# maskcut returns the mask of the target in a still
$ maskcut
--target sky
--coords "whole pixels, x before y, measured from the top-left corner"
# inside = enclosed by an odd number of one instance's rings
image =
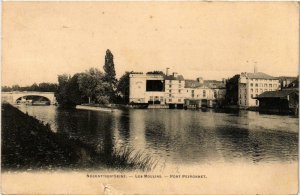
[[[256,64],[258,71],[275,76],[298,76],[299,56],[299,4],[295,2],[238,2],[118,2],[3,2],[2,31],[2,85],[9,85],[17,84],[21,86],[44,82],[57,82],[57,75],[65,73],[72,75],[78,72],[83,72],[91,67],[95,67],[103,70],[105,51],[109,48],[114,56],[114,60],[117,77],[121,76],[125,71],[134,71],[145,72],[153,70],[165,71],[168,66],[172,71],[180,73],[187,79],[194,79],[198,77],[221,80],[243,72],[252,72]]]

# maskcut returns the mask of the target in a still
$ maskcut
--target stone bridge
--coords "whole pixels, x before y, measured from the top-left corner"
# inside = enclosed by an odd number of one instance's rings
[[[13,91],[15,92],[1,92],[1,96],[2,102],[8,102],[6,103],[16,104],[17,99],[28,96],[36,96],[43,97],[49,100],[50,102],[50,104],[56,104],[57,102],[55,97],[54,92],[46,92],[30,91],[26,91],[22,92],[18,91]]]

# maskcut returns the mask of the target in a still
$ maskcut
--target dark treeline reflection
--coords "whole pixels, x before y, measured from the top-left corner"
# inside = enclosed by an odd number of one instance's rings
[[[298,119],[288,116],[264,115],[254,112],[243,111],[235,112],[229,112],[221,111],[215,112],[211,110],[204,112],[200,111],[182,110],[150,110],[133,110],[110,112],[102,112],[79,110],[64,110],[50,106],[48,107],[22,107],[21,110],[35,116],[39,119],[44,121],[50,123],[53,130],[59,133],[63,133],[75,138],[79,139],[95,147],[101,148],[108,156],[115,149],[119,149],[123,147],[128,147],[132,148],[137,152],[143,152],[147,155],[151,155],[168,163],[177,164],[194,164],[232,162],[246,162],[250,163],[296,161],[298,158]]]

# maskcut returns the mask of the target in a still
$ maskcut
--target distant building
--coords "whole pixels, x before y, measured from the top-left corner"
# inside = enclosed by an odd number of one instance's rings
[[[223,99],[225,96],[225,83],[221,81],[210,80],[206,81],[200,77],[195,80],[185,80],[183,76],[176,73],[168,74],[168,68],[166,74],[161,73],[159,74],[145,74],[141,73],[135,74],[136,73],[130,74],[130,81],[129,85],[130,89],[129,98],[129,103],[134,104],[146,104],[152,107],[161,108],[165,107],[174,108],[183,108],[186,104],[195,106],[199,107],[203,106],[212,107],[216,104],[217,101]]]
[[[185,81],[183,76],[176,73],[171,74],[173,75],[166,75],[164,76],[165,82],[165,90],[166,104],[170,105],[172,107],[183,107],[185,96],[185,90],[184,92],[185,85]]]
[[[281,77],[277,77],[280,83],[280,89],[283,89],[289,87],[290,84],[297,79],[297,77],[283,76],[279,76]]]
[[[264,92],[269,91],[274,91],[279,89],[279,85],[280,85],[278,78],[271,76],[261,72],[257,72],[253,73],[241,73],[238,84],[238,105],[242,108],[254,107],[258,107],[259,106],[259,102],[256,98],[256,97]]]
[[[259,111],[261,112],[282,113],[293,113],[298,114],[299,106],[299,90],[293,89],[289,90],[269,91],[267,91],[259,95],[256,99],[259,100]]]

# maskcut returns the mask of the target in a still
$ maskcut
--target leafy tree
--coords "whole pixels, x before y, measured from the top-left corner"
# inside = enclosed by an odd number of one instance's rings
[[[12,88],[13,91],[19,91],[20,90],[20,86],[18,85],[13,85]]]
[[[120,100],[121,102],[119,103],[128,103],[129,101],[129,75],[134,72],[132,71],[130,72],[125,72],[121,77],[119,80],[117,87],[118,95],[119,95],[121,100]]]
[[[78,73],[71,77],[70,76],[65,74],[61,75],[58,75],[58,89],[56,93],[55,94],[57,100],[60,106],[65,107],[73,107],[80,104],[84,103],[85,99],[85,97],[82,93],[79,88],[79,84],[78,82],[80,76],[84,73]]]
[[[104,74],[99,70],[95,68],[91,68],[83,74],[80,75],[78,79],[79,87],[80,91],[86,96],[88,97],[89,103],[96,99],[97,93],[99,93],[99,89],[103,88],[102,87],[103,80]]]
[[[106,92],[109,97],[109,101],[111,102],[115,102],[116,100],[116,86],[117,82],[115,70],[114,63],[114,59],[113,55],[109,49],[106,52],[105,59],[105,63],[103,67],[105,74],[103,80],[109,84],[109,86]]]
[[[12,88],[8,86],[2,86],[1,89],[2,87],[1,91],[4,92],[11,92],[12,90]]]
[[[116,81],[116,76],[114,64],[114,59],[113,55],[109,49],[106,52],[105,59],[105,63],[103,67],[103,68],[105,72],[104,80],[110,83],[115,84],[117,80]]]
[[[227,80],[226,85],[226,91],[225,102],[230,105],[237,105],[238,101],[238,83],[240,76],[238,74]]]

